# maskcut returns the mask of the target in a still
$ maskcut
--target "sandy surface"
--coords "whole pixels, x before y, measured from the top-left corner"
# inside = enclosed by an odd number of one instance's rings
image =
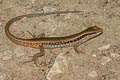
[[[0,80],[55,80],[120,80],[120,0],[0,0]],[[38,35],[44,32],[46,36],[64,36],[76,33],[81,31],[87,28],[95,25],[103,29],[103,34],[91,40],[80,46],[79,47],[78,49],[83,51],[85,53],[83,54],[77,54],[72,48],[58,49],[45,49],[46,54],[42,57],[38,59],[38,66],[36,67],[32,62],[24,64],[23,63],[32,59],[29,57],[39,52],[39,49],[34,49],[18,45],[17,45],[9,40],[6,36],[4,31],[5,24],[11,19],[15,17],[20,15],[27,14],[42,12],[60,11],[64,11],[67,10],[78,10],[82,12],[78,13],[73,13],[58,15],[52,15],[27,19],[23,18],[23,19],[19,21],[14,23],[10,29],[11,33],[18,37],[23,38],[32,38],[32,37],[28,32],[37,36]],[[70,54],[65,54],[68,50]]]

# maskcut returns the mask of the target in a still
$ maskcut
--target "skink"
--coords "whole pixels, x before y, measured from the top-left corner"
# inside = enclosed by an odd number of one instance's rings
[[[8,38],[13,42],[19,45],[26,46],[24,47],[39,48],[41,50],[40,54],[36,54],[34,55],[32,60],[35,61],[36,59],[37,58],[43,55],[44,51],[44,50],[41,49],[48,48],[59,48],[70,47],[74,47],[74,49],[77,53],[78,52],[77,48],[80,44],[84,43],[89,40],[93,38],[98,36],[99,35],[103,33],[103,30],[100,28],[96,26],[90,27],[83,31],[78,33],[67,36],[59,37],[45,37],[37,38],[25,39],[19,38],[10,33],[9,29],[11,24],[25,17],[30,18],[34,17],[45,16],[53,14],[58,14],[73,13],[78,13],[81,11],[62,11],[58,12],[44,13],[30,14],[18,16],[8,21],[6,25],[5,26],[5,32]]]

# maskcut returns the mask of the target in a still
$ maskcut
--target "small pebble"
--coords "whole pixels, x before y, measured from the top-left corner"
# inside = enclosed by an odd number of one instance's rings
[[[109,49],[111,45],[109,44],[106,45],[99,48],[97,49],[100,50],[105,50]]]
[[[36,1],[37,0],[31,0],[31,2],[33,5]]]
[[[0,80],[6,80],[6,74],[4,72],[0,71]]]
[[[95,71],[93,71],[89,73],[88,76],[92,78],[98,77],[97,76],[97,72]]]
[[[3,24],[1,20],[0,22],[0,26]]]
[[[19,57],[24,55],[24,50],[20,47],[19,47],[15,49],[14,52],[16,55],[16,57]]]
[[[107,57],[104,56],[101,60],[101,64],[104,65],[111,61],[111,58]]]
[[[115,57],[113,58],[118,57],[120,56],[120,55],[116,53],[111,53],[111,57]]]
[[[5,51],[1,51],[0,54],[0,58],[3,60],[8,60],[12,58],[12,54],[11,56],[12,52],[9,50],[3,50]]]
[[[35,12],[39,11],[37,8],[32,8],[32,12]]]
[[[116,71],[115,69],[108,69],[108,72],[113,73],[117,72]]]
[[[43,10],[45,13],[50,12],[56,12],[57,10],[57,8],[52,6],[45,6],[44,5]]]
[[[91,55],[94,57],[96,57],[96,54]]]

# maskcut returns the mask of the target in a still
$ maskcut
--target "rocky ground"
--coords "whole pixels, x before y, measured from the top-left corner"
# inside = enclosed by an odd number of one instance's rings
[[[0,0],[0,80],[55,80],[120,80],[120,0]],[[81,45],[80,45],[78,49],[82,51],[83,53],[78,54],[72,49],[74,48],[54,49],[45,49],[45,53],[47,53],[42,57],[37,60],[38,66],[36,66],[31,62],[24,64],[23,63],[32,59],[29,57],[39,52],[39,49],[35,49],[17,45],[9,40],[5,34],[5,32],[4,28],[6,23],[11,19],[17,16],[25,14],[31,14],[42,12],[66,11],[67,10],[69,11],[74,10],[78,10],[82,12],[78,13],[72,13],[57,15],[52,15],[28,19],[24,18],[12,24],[10,29],[11,33],[18,37],[23,38],[32,38],[32,37],[29,33],[36,35],[36,36],[42,33],[45,33],[45,36],[49,37],[51,36],[55,37],[56,36],[65,36],[73,34],[81,31],[87,28],[95,25],[103,29],[103,34]],[[65,53],[69,51],[69,55]]]

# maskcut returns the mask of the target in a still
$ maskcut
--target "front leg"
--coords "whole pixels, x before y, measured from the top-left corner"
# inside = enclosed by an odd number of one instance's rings
[[[77,44],[73,46],[74,51],[77,53],[85,53],[83,52],[79,50],[78,51],[78,47],[81,45],[78,43]]]

